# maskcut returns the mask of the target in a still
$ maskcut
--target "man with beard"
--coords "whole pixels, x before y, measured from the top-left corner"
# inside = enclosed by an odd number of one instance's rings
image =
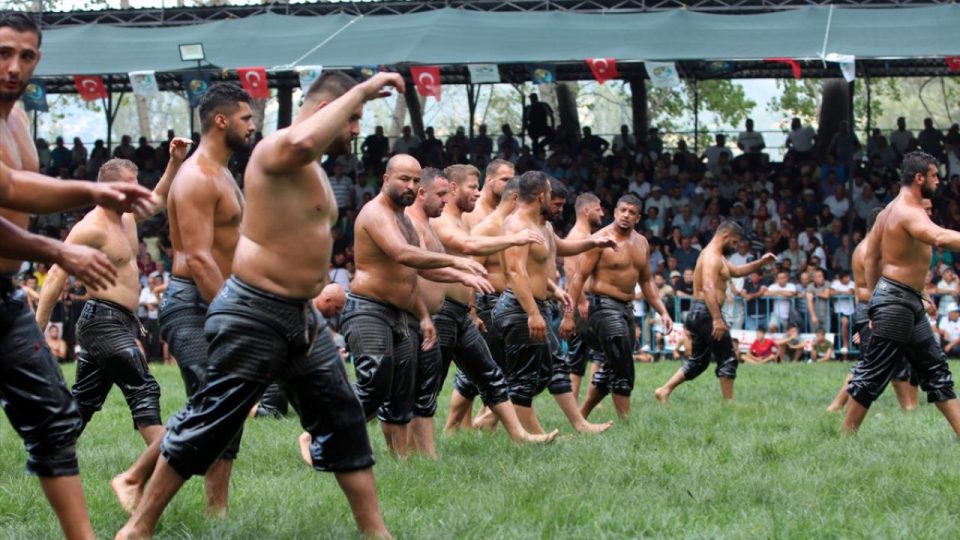
[[[577,333],[560,337],[568,341],[568,363],[571,370],[571,380],[574,398],[578,399],[582,380],[585,373],[588,359],[595,351],[589,344],[593,344],[587,323],[589,307],[585,296],[581,294],[577,297],[570,296],[574,306],[573,315]],[[583,193],[577,197],[575,202],[576,222],[566,236],[567,241],[577,240],[589,237],[601,223],[604,214],[598,197],[592,193]],[[592,252],[575,257],[565,257],[563,263],[564,273],[568,283],[567,292],[571,290],[569,286],[576,274],[578,266],[588,254]]]
[[[374,462],[361,406],[351,387],[344,365],[311,302],[326,282],[332,242],[330,231],[337,218],[334,195],[318,160],[324,154],[342,152],[358,132],[364,103],[381,95],[385,85],[403,91],[403,79],[396,73],[380,73],[360,84],[341,72],[326,72],[306,91],[302,107],[292,125],[267,136],[255,147],[245,172],[246,207],[231,267],[233,273],[211,302],[204,329],[209,345],[206,383],[186,406],[169,421],[157,465],[138,508],[116,538],[150,537],[163,510],[188,477],[205,473],[238,433],[249,411],[273,379],[280,382],[304,428],[313,436],[311,451],[315,470],[333,472],[349,503],[360,534],[388,537],[380,512],[372,466]],[[227,114],[217,121],[222,127],[247,125]],[[240,205],[234,195],[230,203]]]
[[[589,308],[589,326],[604,354],[602,369],[595,376],[580,411],[585,419],[608,393],[612,392],[615,409],[620,419],[626,419],[630,409],[630,397],[634,384],[633,342],[635,334],[633,307],[636,285],[640,284],[644,297],[650,306],[660,314],[666,334],[672,331],[673,322],[653,282],[648,262],[649,247],[645,238],[634,230],[642,215],[642,202],[633,195],[624,195],[618,201],[614,213],[614,222],[599,231],[596,235],[609,237],[616,241],[618,250],[594,250],[581,255],[573,270],[568,292],[572,298],[580,298],[585,289]],[[559,333],[562,338],[570,338],[576,327],[573,310],[566,310]]]
[[[508,182],[514,175],[514,166],[511,162],[501,159],[495,159],[488,164],[485,170],[485,177],[480,196],[473,209],[463,214],[463,221],[468,228],[472,229],[498,206],[503,190]]]
[[[734,253],[742,235],[742,230],[734,221],[728,221],[721,225],[712,239],[699,255],[694,272],[693,294],[694,299],[683,326],[692,338],[692,355],[665,385],[655,390],[655,398],[666,404],[672,391],[683,382],[693,380],[706,370],[712,356],[718,364],[715,373],[719,380],[723,399],[732,400],[734,396],[734,381],[738,367],[729,328],[721,313],[721,306],[725,300],[728,280],[732,277],[744,277],[777,260],[776,256],[769,252],[759,260],[743,265],[734,265],[725,258]]]
[[[170,238],[174,252],[172,276],[160,308],[160,331],[180,369],[189,403],[206,383],[208,362],[204,325],[209,305],[230,274],[243,210],[243,196],[227,166],[231,156],[246,149],[255,128],[249,104],[250,96],[236,84],[220,83],[212,86],[204,95],[199,105],[202,135],[200,145],[183,165],[171,187],[167,199]],[[159,457],[161,437],[128,468],[110,482],[121,506],[130,514],[134,511]],[[204,474],[207,514],[223,515],[227,512],[229,479],[239,447],[239,433]]]
[[[407,453],[409,424],[413,417],[417,341],[424,352],[436,346],[436,331],[423,297],[418,292],[418,271],[450,267],[465,273],[480,275],[484,273],[483,266],[472,260],[422,249],[420,238],[415,227],[403,210],[414,203],[420,182],[421,168],[417,160],[407,154],[399,154],[388,160],[381,193],[361,209],[355,224],[355,253],[356,271],[342,318],[342,332],[354,357],[357,376],[356,387],[366,418],[378,417],[391,454],[402,457]],[[419,325],[420,335],[410,333],[410,324]]]
[[[507,403],[508,397],[507,383],[501,370],[494,360],[471,314],[475,309],[476,292],[457,283],[446,285],[444,307],[434,318],[445,367],[455,360],[458,369],[457,386],[451,399],[450,417],[456,417],[465,412],[457,409],[456,402],[469,411],[470,400],[479,394],[485,404],[499,420],[507,420],[505,426],[515,441],[524,440],[525,432],[515,420],[516,416],[513,406]],[[544,245],[544,239],[541,233],[528,228],[507,236],[473,236],[463,221],[463,214],[474,209],[479,197],[479,171],[471,165],[451,165],[445,172],[450,182],[452,203],[445,206],[441,216],[430,221],[446,252],[471,256],[490,255],[511,247],[533,244]]]
[[[104,185],[48,179],[39,175],[39,160],[30,133],[28,116],[15,104],[25,90],[40,59],[41,32],[32,19],[23,13],[0,13],[0,206],[0,255],[56,263],[85,282],[92,290],[116,285],[117,273],[106,255],[90,247],[69,245],[26,233],[30,213],[47,213],[98,204],[119,212],[136,211],[139,217],[148,216],[152,204],[150,193],[139,186]],[[75,441],[82,422],[76,404],[36,322],[23,290],[13,284],[11,276],[19,271],[23,260],[1,259],[0,265],[0,326],[0,349],[4,358],[0,366],[0,392],[3,408],[11,424],[24,441],[29,455],[26,470],[39,477],[41,487],[60,524],[66,539],[94,538],[86,507],[75,449]]]
[[[82,351],[77,361],[76,381],[72,389],[83,421],[81,432],[102,407],[110,390],[115,384],[124,395],[131,412],[134,426],[148,446],[163,435],[160,414],[160,387],[148,370],[146,357],[136,342],[144,328],[135,313],[138,308],[141,289],[137,264],[139,242],[135,216],[98,206],[77,223],[66,238],[65,243],[84,245],[98,249],[109,257],[118,275],[117,284],[103,289],[89,291],[90,299],[85,303],[77,325],[77,339]],[[65,270],[55,265],[47,275],[40,296],[36,319],[40,328],[46,328],[51,314],[69,278]],[[191,143],[189,139],[178,138],[171,141],[169,166],[155,188],[155,197],[160,201],[165,200],[171,182],[184,159]],[[98,172],[98,182],[136,184],[138,168],[132,161],[113,159],[103,165]],[[157,210],[163,210],[162,201]]]
[[[509,235],[529,230],[540,234],[545,239],[543,244],[526,244],[509,248],[503,253],[509,286],[501,295],[493,314],[504,341],[507,360],[507,377],[510,387],[510,398],[525,429],[534,434],[544,433],[532,408],[533,397],[548,388],[567,418],[578,432],[596,433],[608,429],[611,424],[591,424],[584,419],[573,396],[568,371],[563,359],[559,357],[559,339],[546,323],[549,291],[549,277],[556,275],[556,256],[572,256],[594,248],[616,247],[616,242],[609,238],[592,237],[576,241],[569,241],[557,238],[549,221],[563,210],[565,198],[560,195],[551,197],[551,179],[541,171],[529,171],[520,177],[517,210],[504,221],[503,233]]]
[[[960,232],[941,228],[932,222],[922,205],[923,199],[931,199],[939,182],[937,160],[924,152],[910,152],[904,158],[901,168],[900,194],[878,215],[873,229],[866,240],[864,267],[867,288],[873,291],[868,310],[872,334],[862,363],[858,365],[848,388],[851,397],[843,425],[843,432],[850,433],[858,430],[871,404],[882,392],[903,357],[908,360],[930,402],[935,403],[957,435],[960,435],[960,405],[957,401],[950,370],[945,355],[932,331],[923,306],[922,293],[934,246],[953,251],[960,251]]]
[[[853,273],[857,303],[852,331],[859,341],[860,359],[850,370],[839,392],[826,411],[833,412],[841,410],[847,402],[849,397],[847,387],[858,367],[865,359],[872,331],[869,324],[868,306],[873,292],[867,287],[865,271],[866,250],[868,243],[865,237],[854,249],[851,262]],[[909,363],[905,358],[900,358],[898,370],[892,376],[892,383],[899,403],[904,410],[913,410],[917,405],[917,382]],[[877,217],[883,208],[875,208],[867,218],[867,236],[871,233]],[[935,304],[925,293],[922,297],[928,311],[933,308],[935,314]],[[923,199],[922,203],[926,208],[929,215],[930,199]]]

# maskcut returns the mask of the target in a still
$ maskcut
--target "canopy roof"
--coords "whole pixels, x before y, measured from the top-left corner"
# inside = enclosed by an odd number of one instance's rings
[[[805,60],[805,76],[814,75],[806,67],[825,69],[821,59],[828,54],[856,55],[858,61],[875,59],[874,66],[896,66],[898,59],[932,59],[959,54],[960,5],[881,9],[853,9],[813,7],[771,13],[728,15],[676,10],[650,13],[488,12],[446,9],[400,15],[354,16],[343,14],[309,17],[269,14],[176,27],[135,28],[90,24],[44,31],[44,57],[35,75],[49,77],[83,74],[125,74],[130,71],[150,69],[165,72],[194,69],[193,64],[180,61],[178,44],[203,43],[208,64],[225,69],[261,65],[278,72],[288,71],[295,65],[321,64],[326,68],[345,68],[363,65],[443,64],[445,82],[466,82],[464,63],[498,63],[502,70],[531,63],[575,64],[565,78],[591,78],[583,60],[589,57],[616,57],[623,71],[640,70],[642,60],[688,62],[681,74],[697,77],[697,66],[713,60],[734,61],[749,74],[750,63],[774,57]],[[943,61],[930,60],[929,65],[947,74]],[[775,67],[788,77],[788,66]],[[737,77],[736,69],[724,76]],[[839,76],[839,70],[833,67],[832,76]]]

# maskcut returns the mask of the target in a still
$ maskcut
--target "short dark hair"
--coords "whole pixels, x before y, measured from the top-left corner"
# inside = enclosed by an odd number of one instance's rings
[[[540,171],[528,171],[519,177],[518,187],[519,199],[524,202],[533,202],[540,194],[549,190],[550,186],[549,177],[544,173]]]
[[[501,194],[501,201],[506,200],[510,196],[518,192],[519,190],[520,177],[515,176],[509,180],[505,186]]]
[[[205,133],[211,128],[214,116],[219,113],[233,112],[240,102],[250,103],[251,99],[250,95],[235,83],[220,82],[212,85],[201,97],[198,108],[201,125],[201,131]]]
[[[420,179],[420,188],[427,190],[431,188],[435,180],[439,178],[447,179],[447,176],[444,171],[433,167],[426,167],[421,170]]]
[[[8,27],[18,32],[31,32],[37,34],[37,43],[38,49],[42,42],[42,34],[38,25],[34,19],[28,15],[22,12],[10,11],[5,12],[0,12],[0,28]]]
[[[562,198],[566,200],[569,194],[569,190],[563,183],[563,182],[555,178],[547,176],[551,190],[551,198]]]
[[[641,212],[643,208],[643,203],[638,197],[631,193],[629,193],[620,197],[617,201],[617,207],[621,204],[628,204],[634,206],[638,208]]]
[[[584,207],[588,205],[601,202],[600,200],[594,193],[586,192],[581,194],[576,198],[575,203],[575,211],[578,212]]]
[[[904,185],[911,185],[916,174],[926,175],[930,165],[939,166],[939,161],[931,155],[921,151],[912,151],[905,155],[901,167],[902,173],[900,182]]]
[[[334,99],[341,96],[357,84],[357,80],[351,76],[341,71],[324,71],[320,77],[310,86],[303,98],[308,99],[322,94],[330,97]]]
[[[496,174],[497,170],[502,166],[506,166],[512,168],[510,169],[515,169],[515,165],[510,161],[498,158],[491,161],[487,166],[485,170],[485,176],[490,177]]]
[[[735,221],[731,220],[727,220],[719,226],[716,232],[719,234],[724,233],[734,234],[734,236],[743,237],[743,230],[741,226]]]

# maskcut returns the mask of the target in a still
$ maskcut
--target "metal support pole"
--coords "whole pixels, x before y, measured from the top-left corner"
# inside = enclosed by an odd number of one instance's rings
[[[479,90],[479,86],[469,82],[466,87],[468,103],[469,117],[469,125],[468,127],[469,139],[472,140],[474,136],[474,132],[475,116],[477,104],[477,99]]]
[[[699,155],[698,143],[699,133],[699,93],[698,80],[695,79],[693,84],[694,90],[694,154]]]

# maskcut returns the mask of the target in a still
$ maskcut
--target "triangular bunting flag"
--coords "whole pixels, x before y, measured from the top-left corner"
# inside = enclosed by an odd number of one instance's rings
[[[147,97],[156,96],[159,92],[159,87],[156,78],[155,71],[151,70],[145,71],[137,71],[129,72],[128,75],[133,93],[138,96]]]
[[[439,67],[435,66],[419,66],[409,68],[417,90],[420,95],[425,97],[432,96],[439,102],[441,98],[441,80]]]
[[[829,62],[838,63],[844,78],[848,82],[852,82],[856,79],[855,56],[835,53],[830,53],[823,59]]]
[[[245,67],[237,69],[238,78],[240,79],[243,88],[253,99],[268,99],[270,95],[266,72],[264,67]]]
[[[620,77],[615,58],[587,58],[586,62],[590,68],[595,78],[600,84],[604,84],[608,80],[615,79]]]
[[[681,81],[674,62],[659,62],[645,61],[644,65],[651,83],[655,87],[662,88],[675,87],[680,85]]]

